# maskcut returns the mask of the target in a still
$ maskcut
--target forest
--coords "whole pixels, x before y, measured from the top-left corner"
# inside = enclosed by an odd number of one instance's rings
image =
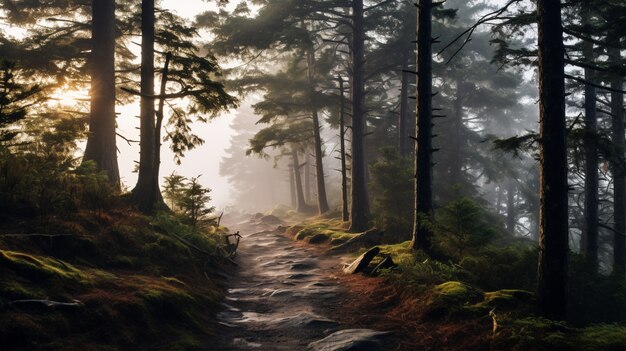
[[[0,350],[257,350],[261,351],[572,350],[626,350],[626,24],[626,1],[617,0],[0,0]]]

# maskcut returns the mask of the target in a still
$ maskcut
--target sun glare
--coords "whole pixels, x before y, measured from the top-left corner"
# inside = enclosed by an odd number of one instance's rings
[[[69,107],[78,105],[84,102],[89,100],[89,95],[87,90],[76,90],[70,87],[65,86],[58,89],[51,95],[50,100],[52,104],[61,107]]]

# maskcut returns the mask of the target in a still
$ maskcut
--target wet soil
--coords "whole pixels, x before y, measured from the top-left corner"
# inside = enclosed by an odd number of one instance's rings
[[[340,282],[341,268],[347,259],[325,253],[323,249],[295,242],[284,234],[284,230],[276,229],[276,224],[256,223],[252,221],[246,221],[236,224],[228,224],[231,231],[240,231],[243,235],[236,258],[238,267],[231,272],[223,310],[218,314],[217,339],[215,345],[210,345],[209,350],[271,350],[275,351],[320,350],[326,351],[371,350],[393,350],[393,334],[383,330],[374,330],[344,321],[359,319],[340,315],[343,309],[338,304],[346,303],[347,290]]]

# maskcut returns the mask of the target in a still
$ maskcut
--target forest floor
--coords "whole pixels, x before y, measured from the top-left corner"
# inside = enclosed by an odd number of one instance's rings
[[[228,272],[227,290],[224,303],[216,321],[216,340],[212,340],[211,349],[222,350],[343,350],[491,350],[493,320],[484,314],[450,318],[434,316],[431,302],[433,298],[431,291],[414,291],[382,277],[373,277],[362,274],[345,274],[341,269],[353,261],[357,252],[338,253],[332,252],[330,242],[313,245],[304,240],[296,240],[285,225],[296,224],[276,220],[262,221],[270,215],[255,219],[245,218],[225,218],[225,224],[232,232],[240,231],[243,236],[236,259],[238,265]]]
[[[371,316],[377,310],[362,305],[362,300],[342,281],[346,278],[341,271],[344,263],[348,263],[352,258],[327,253],[325,246],[310,246],[305,243],[295,241],[285,233],[285,227],[279,227],[277,222],[270,223],[243,221],[239,223],[229,223],[226,219],[226,225],[233,231],[240,231],[243,236],[236,260],[239,266],[232,270],[222,312],[218,314],[217,344],[211,345],[211,349],[224,350],[373,350],[416,350],[403,347],[400,335],[391,333],[391,329],[378,329],[367,326]],[[359,277],[351,277],[350,281],[355,282]]]

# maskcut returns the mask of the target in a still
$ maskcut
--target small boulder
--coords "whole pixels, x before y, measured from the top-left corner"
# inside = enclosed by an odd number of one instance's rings
[[[309,243],[314,244],[319,244],[327,241],[328,239],[328,235],[320,233],[318,234],[316,234],[309,239]]]
[[[260,218],[260,222],[266,224],[282,224],[282,221],[277,217],[273,215],[265,215]]]
[[[384,350],[382,343],[382,338],[390,333],[386,332],[382,332],[366,329],[348,329],[338,331],[326,337],[325,338],[309,344],[310,349],[316,351],[355,351],[362,350],[375,351]]]
[[[380,251],[379,247],[374,247],[369,250],[360,256],[354,261],[350,265],[343,269],[344,273],[349,274],[355,274],[363,271],[367,268],[369,264],[373,259]]]

